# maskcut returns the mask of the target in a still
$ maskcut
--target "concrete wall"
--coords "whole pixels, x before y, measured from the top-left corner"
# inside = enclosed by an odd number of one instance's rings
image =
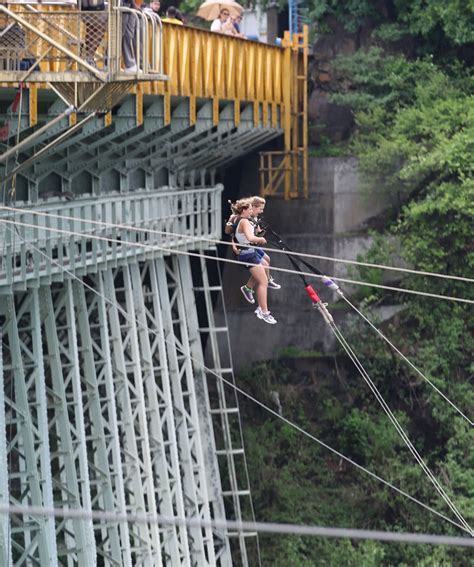
[[[310,162],[310,177],[309,198],[305,200],[284,201],[276,198],[267,200],[265,218],[293,250],[318,255],[353,260],[368,248],[370,242],[364,223],[384,210],[391,203],[381,195],[368,197],[361,191],[357,173],[357,161],[353,158],[312,158]],[[239,369],[259,360],[269,359],[277,355],[282,348],[293,346],[301,350],[331,351],[334,347],[333,336],[318,312],[313,309],[304,289],[303,283],[299,276],[274,272],[274,276],[282,285],[282,290],[269,290],[269,307],[279,323],[271,326],[257,319],[253,312],[253,307],[243,299],[239,288],[248,279],[248,271],[243,267],[227,264],[224,270],[224,282],[225,300],[235,368]],[[308,260],[326,274],[343,277],[347,275],[348,268],[345,264],[319,260]],[[275,251],[271,256],[273,266],[293,269],[288,259]],[[333,304],[336,298],[333,293],[321,288],[316,278],[311,280],[323,300]],[[250,190],[247,178],[241,192],[242,197],[258,191]],[[218,305],[216,310],[219,323],[223,321],[222,305]],[[345,316],[345,311],[336,309],[331,312],[338,319]],[[347,285],[341,284],[346,291]]]

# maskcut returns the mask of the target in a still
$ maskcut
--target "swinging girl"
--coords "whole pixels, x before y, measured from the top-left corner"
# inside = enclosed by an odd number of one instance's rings
[[[263,251],[258,248],[253,247],[252,245],[265,245],[267,241],[262,237],[254,235],[254,226],[251,222],[253,211],[252,203],[250,199],[240,199],[230,206],[234,216],[233,229],[234,237],[236,244],[239,249],[238,260],[244,263],[249,270],[251,275],[251,279],[255,280],[255,290],[257,298],[258,307],[255,312],[258,318],[269,324],[276,324],[277,322],[268,309],[267,300],[268,280]]]

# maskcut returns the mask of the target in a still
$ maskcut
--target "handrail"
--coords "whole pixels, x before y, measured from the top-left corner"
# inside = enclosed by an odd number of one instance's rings
[[[159,56],[157,57],[156,46],[156,38],[159,37],[159,49],[158,53],[161,54],[163,53],[163,26],[161,18],[155,13],[147,12],[143,13],[150,19],[152,26],[151,40],[152,42],[152,62],[153,69],[156,69],[157,58],[158,59],[159,68],[158,69],[159,74],[164,75],[163,68],[163,58]],[[159,32],[157,29],[157,23],[159,27]]]
[[[94,67],[79,57],[79,56],[62,44],[46,34],[39,29],[35,28],[28,20],[0,4],[0,12],[12,19],[22,27],[26,29],[30,32],[38,36],[48,44],[52,46],[69,58],[79,64],[100,79],[102,74]]]
[[[46,203],[34,206],[34,211],[48,214],[32,214],[29,210],[12,212],[7,210],[0,210],[0,240],[3,244],[0,254],[0,289],[19,283],[28,286],[28,281],[63,273],[61,265],[65,265],[74,273],[76,269],[96,271],[98,266],[123,259],[141,257],[155,257],[160,254],[169,255],[172,250],[199,246],[199,239],[217,239],[220,233],[222,185],[211,187],[183,192],[172,188],[157,190],[142,190],[127,194],[101,197],[84,197],[75,201]],[[40,253],[54,248],[59,251],[60,264]],[[151,229],[157,231],[153,234],[137,232],[134,228]],[[119,218],[125,227],[118,230],[112,226]],[[87,223],[88,219],[96,222],[99,218],[102,225]],[[35,270],[31,270],[31,257],[34,261]],[[57,214],[68,219],[60,218]]]

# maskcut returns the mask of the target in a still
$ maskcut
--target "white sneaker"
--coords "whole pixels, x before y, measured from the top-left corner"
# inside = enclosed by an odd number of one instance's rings
[[[254,312],[258,318],[264,321],[269,324],[276,324],[277,320],[273,317],[269,311],[265,313],[264,313],[259,306]]]
[[[273,317],[269,311],[265,313],[261,312],[261,317],[258,318],[260,318],[264,321],[269,324],[276,324],[277,322],[277,320]]]
[[[275,289],[281,289],[281,285],[276,282],[275,281],[272,277],[270,277],[268,283],[268,288]]]
[[[130,67],[126,67],[124,70],[124,73],[130,74],[135,73],[137,73],[139,70],[136,64]]]
[[[91,66],[97,69],[97,65],[95,59],[92,57],[87,57],[86,60],[87,63]]]

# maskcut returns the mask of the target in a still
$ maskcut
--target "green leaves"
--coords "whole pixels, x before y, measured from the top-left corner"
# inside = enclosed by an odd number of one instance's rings
[[[410,62],[400,55],[383,57],[383,51],[374,49],[366,53],[358,53],[355,57],[339,61],[340,68],[349,75],[355,91],[335,96],[338,102],[348,104],[354,109],[357,129],[352,146],[354,153],[360,158],[360,170],[367,187],[379,191],[396,192],[405,200],[411,195],[426,195],[431,188],[446,182],[461,183],[472,177],[474,167],[472,157],[474,149],[474,98],[471,93],[472,86],[464,77],[466,72],[458,66],[452,66],[450,75],[436,66],[429,60]]]
[[[469,0],[395,0],[399,20],[407,24],[410,33],[417,34],[427,37],[441,30],[450,41],[457,45],[465,44],[474,41],[474,3]]]
[[[409,34],[420,37],[424,43],[423,47],[435,49],[441,45],[461,46],[474,41],[474,3],[470,0],[395,0],[391,2],[378,2],[374,0],[309,0],[308,5],[311,19],[320,22],[330,21],[335,18],[350,32],[355,32],[362,26],[380,25],[377,36],[384,39],[396,41],[405,35]]]

